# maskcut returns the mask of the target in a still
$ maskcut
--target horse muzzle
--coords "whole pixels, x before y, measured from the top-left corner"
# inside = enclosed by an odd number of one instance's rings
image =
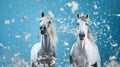
[[[45,34],[46,28],[47,27],[41,26],[40,28],[41,34]]]
[[[81,34],[80,32],[79,37],[79,39],[82,40],[84,40],[85,36],[85,34]]]

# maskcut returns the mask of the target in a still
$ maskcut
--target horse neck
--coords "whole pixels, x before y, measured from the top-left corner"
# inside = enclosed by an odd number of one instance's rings
[[[44,34],[46,35],[42,35],[42,47],[45,48],[49,48],[50,46],[50,38],[49,34]]]

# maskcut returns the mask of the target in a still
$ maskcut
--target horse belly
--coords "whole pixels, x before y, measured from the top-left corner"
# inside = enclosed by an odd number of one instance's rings
[[[31,50],[31,61],[34,62],[37,60],[37,55],[39,51],[41,48],[41,43],[37,43],[34,45],[33,46]]]

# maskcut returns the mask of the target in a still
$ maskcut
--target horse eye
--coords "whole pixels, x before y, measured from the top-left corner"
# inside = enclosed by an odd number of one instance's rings
[[[42,20],[38,21],[41,22],[42,22]]]
[[[52,22],[49,21],[48,23],[50,24]]]

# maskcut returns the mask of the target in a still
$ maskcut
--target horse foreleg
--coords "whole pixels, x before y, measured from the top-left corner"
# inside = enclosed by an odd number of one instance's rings
[[[70,54],[69,58],[70,60],[70,64],[74,63],[73,62],[72,56]]]
[[[36,67],[37,66],[33,63],[32,62],[32,67]]]
[[[101,66],[100,62],[97,62],[98,67],[102,67]]]
[[[55,65],[50,66],[49,64],[49,67],[55,67]]]
[[[98,63],[97,62],[94,64],[90,66],[97,67],[98,67]]]

